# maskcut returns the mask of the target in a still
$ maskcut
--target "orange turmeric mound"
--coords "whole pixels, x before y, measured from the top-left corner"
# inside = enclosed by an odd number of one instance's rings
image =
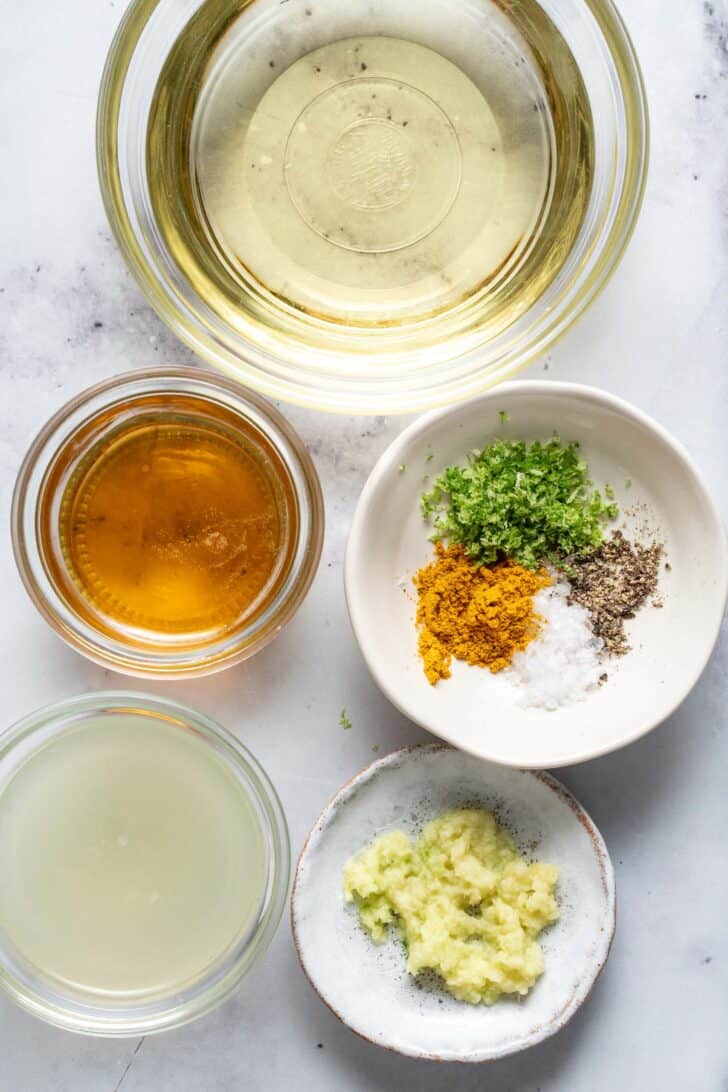
[[[435,561],[419,570],[413,581],[418,593],[416,620],[419,627],[418,648],[428,680],[434,686],[440,678],[450,677],[452,657],[498,672],[509,665],[516,651],[524,649],[538,634],[542,620],[534,609],[534,595],[552,582],[544,569],[535,573],[507,560],[491,567],[474,565],[460,546],[445,547],[437,543]]]

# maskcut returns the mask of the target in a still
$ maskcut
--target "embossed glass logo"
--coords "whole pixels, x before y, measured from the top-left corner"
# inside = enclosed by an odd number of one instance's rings
[[[359,121],[344,131],[331,147],[327,161],[330,182],[337,195],[345,204],[362,209],[375,210],[390,208],[400,203],[412,189],[416,175],[416,164],[407,138],[401,130],[384,119],[371,118]]]

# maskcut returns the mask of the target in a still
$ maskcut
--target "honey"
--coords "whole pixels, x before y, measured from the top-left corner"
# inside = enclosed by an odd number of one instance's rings
[[[195,646],[215,642],[251,623],[272,602],[287,574],[296,537],[296,503],[286,466],[257,427],[223,406],[185,393],[114,407],[84,426],[87,436],[77,437],[57,454],[44,495],[61,495],[57,513],[41,501],[39,523],[51,579],[72,609],[108,634],[132,643]]]

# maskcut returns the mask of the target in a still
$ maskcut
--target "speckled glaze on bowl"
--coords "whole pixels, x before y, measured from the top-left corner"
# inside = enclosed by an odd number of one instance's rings
[[[616,902],[614,874],[605,843],[589,816],[571,794],[547,773],[535,773],[495,766],[438,743],[399,750],[373,763],[344,786],[319,817],[304,846],[297,865],[291,903],[292,930],[302,968],[321,999],[342,1022],[367,1041],[407,1056],[438,1061],[481,1062],[496,1059],[537,1044],[563,1028],[586,1000],[609,955],[615,927]],[[405,971],[402,947],[395,939],[376,947],[359,926],[355,909],[343,903],[342,872],[347,859],[386,829],[401,828],[414,835],[422,824],[448,808],[475,803],[493,809],[522,852],[558,864],[560,876],[557,889],[561,919],[541,934],[546,972],[525,999],[505,999],[491,1007],[466,1005],[437,988],[419,986]]]

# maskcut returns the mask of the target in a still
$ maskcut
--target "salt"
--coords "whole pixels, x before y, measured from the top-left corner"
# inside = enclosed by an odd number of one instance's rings
[[[554,710],[564,705],[583,700],[597,687],[605,667],[600,655],[605,643],[593,634],[588,611],[579,605],[566,602],[570,589],[567,583],[558,583],[538,592],[534,601],[536,611],[544,618],[544,625],[539,637],[533,640],[524,651],[516,653],[507,672],[510,680],[518,689],[517,701],[522,706]]]

